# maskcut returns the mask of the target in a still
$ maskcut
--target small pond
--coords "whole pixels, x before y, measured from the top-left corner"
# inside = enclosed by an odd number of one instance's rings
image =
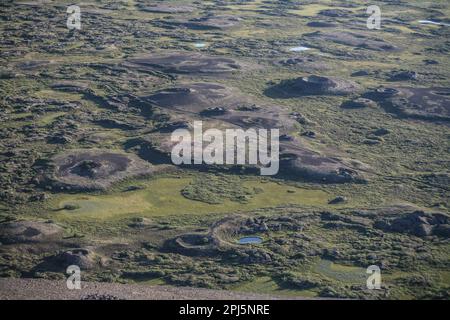
[[[254,236],[252,237],[243,237],[238,240],[238,243],[241,244],[258,244],[262,243],[262,239],[263,238]]]
[[[202,48],[206,47],[206,43],[195,43],[192,45],[196,48]]]
[[[450,24],[446,23],[440,22],[429,20],[419,20],[419,23],[424,24],[440,25],[445,26],[450,26]]]
[[[307,47],[301,46],[297,46],[299,47],[295,47],[289,48],[290,53],[291,52],[301,52],[306,51],[312,49]]]

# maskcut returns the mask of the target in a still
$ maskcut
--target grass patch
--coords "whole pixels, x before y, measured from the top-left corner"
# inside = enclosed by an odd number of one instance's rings
[[[124,192],[116,191],[109,194],[87,194],[83,195],[67,194],[57,195],[48,205],[53,211],[51,218],[58,220],[76,220],[84,218],[97,219],[104,219],[119,218],[125,216],[139,216],[146,217],[189,214],[194,215],[210,213],[220,213],[252,210],[260,208],[291,204],[307,206],[326,206],[330,196],[322,190],[312,190],[271,182],[264,182],[258,179],[244,181],[234,184],[229,181],[230,185],[225,189],[221,189],[216,184],[214,190],[205,191],[205,196],[210,193],[216,196],[221,190],[225,195],[231,188],[240,186],[244,190],[259,190],[244,202],[233,201],[237,193],[231,193],[221,197],[221,202],[217,204],[187,199],[182,193],[194,180],[190,177],[176,178],[167,177],[150,180],[141,183],[142,187],[138,190]],[[63,208],[67,205],[78,209],[68,211]]]
[[[229,176],[219,175],[217,176],[211,176],[206,178],[203,176],[194,178],[193,181],[182,190],[181,194],[188,199],[199,201],[211,204],[221,204],[228,200],[241,203],[247,203],[256,194],[262,192],[262,188],[251,188],[241,184],[242,179],[237,176]]]
[[[352,284],[365,284],[368,276],[363,268],[338,264],[328,260],[321,259],[315,266],[314,271],[334,280]]]

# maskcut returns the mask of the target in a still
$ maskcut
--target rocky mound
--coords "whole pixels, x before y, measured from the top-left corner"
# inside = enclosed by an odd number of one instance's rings
[[[193,234],[184,234],[177,237],[173,239],[167,240],[164,246],[166,251],[179,253],[184,255],[193,256],[208,256],[218,253],[218,248],[215,244],[210,234],[203,234],[195,233]]]
[[[314,21],[307,23],[308,28],[309,27],[324,28],[334,28],[338,26],[336,23],[334,23],[326,21]]]
[[[397,71],[392,71],[389,76],[389,80],[392,81],[406,81],[417,80],[418,78],[418,73],[414,71],[408,70],[395,70]]]
[[[318,31],[307,35],[308,37],[322,41],[328,42],[330,41],[339,44],[359,48],[367,49],[375,51],[396,51],[400,49],[394,45],[383,40],[378,38],[372,38],[363,34],[348,32],[337,31],[323,32]]]
[[[369,99],[363,98],[352,99],[354,100],[345,101],[341,106],[342,108],[349,109],[354,109],[370,107],[376,107],[377,105],[377,103]]]
[[[51,86],[52,89],[66,92],[75,93],[85,93],[90,90],[89,89],[89,85],[85,83],[80,82],[66,81],[60,81],[52,83]]]
[[[366,93],[365,96],[379,102],[380,104],[386,111],[391,112],[403,117],[427,120],[444,121],[450,121],[450,88],[380,88],[373,91]]]
[[[144,100],[160,107],[178,111],[191,115],[220,119],[222,121],[243,128],[280,128],[291,129],[293,126],[293,122],[279,107],[275,106],[267,107],[256,105],[254,99],[243,94],[239,90],[214,83],[193,83],[166,89],[158,91],[152,95],[142,98]]]
[[[80,269],[85,270],[94,268],[97,263],[97,258],[95,254],[90,250],[81,248],[77,248],[61,253],[54,257],[55,262],[59,264],[64,269],[72,265],[77,265]]]
[[[149,96],[143,98],[144,100],[161,107],[165,108],[174,109],[185,112],[192,112],[199,113],[209,108],[218,107],[225,109],[230,109],[244,104],[242,95],[240,95],[234,90],[221,84],[209,83],[194,83],[161,90]]]
[[[165,13],[169,14],[180,13],[189,13],[194,11],[195,9],[194,7],[186,5],[180,5],[163,3],[153,4],[148,4],[139,3],[141,4],[137,4],[137,6],[141,11],[157,13]]]
[[[55,186],[68,189],[85,190],[104,190],[114,183],[129,177],[148,174],[152,173],[152,166],[148,163],[132,155],[128,154],[92,149],[88,150],[73,150],[69,152],[58,155],[53,158],[54,171],[51,177]]]
[[[291,178],[296,177],[308,181],[312,181],[324,183],[343,183],[356,182],[358,183],[365,182],[365,178],[356,169],[345,164],[342,160],[334,158],[321,156],[304,150],[299,151],[298,148],[294,148],[287,150],[283,150],[280,156],[280,169],[284,175],[290,176]]]
[[[34,70],[39,69],[44,67],[48,67],[50,64],[55,63],[52,61],[42,60],[28,60],[30,61],[21,62],[16,64],[16,67],[21,70],[26,71]]]
[[[182,24],[188,28],[195,29],[207,30],[222,29],[226,29],[240,25],[241,18],[231,15],[215,15],[211,14],[200,18],[194,18]]]
[[[165,242],[165,249],[169,251],[191,256],[205,256],[220,255],[227,259],[233,259],[241,263],[249,264],[258,263],[270,263],[272,260],[272,255],[263,248],[240,246],[234,238],[240,235],[250,234],[250,231],[265,232],[269,230],[264,224],[264,220],[245,219],[241,216],[230,216],[218,221],[212,225],[208,234],[184,234]]]
[[[426,213],[408,206],[394,206],[369,209],[353,210],[345,209],[333,211],[298,211],[294,209],[288,215],[284,209],[288,207],[278,208],[285,214],[275,215],[236,215],[228,216],[212,224],[207,234],[184,234],[166,242],[165,247],[168,251],[191,256],[213,256],[230,261],[246,264],[268,264],[278,261],[278,246],[287,244],[298,245],[296,253],[301,251],[300,256],[320,256],[326,259],[355,261],[354,252],[347,253],[321,246],[312,238],[306,235],[312,226],[318,226],[332,232],[339,230],[352,230],[358,232],[360,236],[378,240],[384,233],[386,241],[397,244],[403,243],[418,244],[412,235],[422,237],[432,235],[446,238],[450,237],[449,228],[450,217],[446,214],[440,213]],[[259,236],[265,240],[259,244],[239,244],[238,239],[249,235]],[[356,258],[366,263],[367,259],[372,260],[379,260],[373,253],[373,248],[365,248],[363,254]],[[383,253],[389,252],[393,262],[397,262],[397,251],[394,246],[390,250],[383,248]],[[279,239],[276,235],[280,231],[287,232],[296,236]],[[409,237],[402,238],[384,232],[393,233],[403,233]]]
[[[239,90],[215,83],[190,83],[176,87],[160,90],[149,96],[141,98],[146,102],[176,112],[182,116],[184,120],[176,122],[185,124],[185,128],[189,129],[189,120],[193,121],[200,117],[214,118],[213,127],[218,128],[233,128],[238,127],[243,129],[256,128],[270,129],[275,128],[280,129],[280,151],[281,165],[280,170],[286,177],[310,181],[335,183],[363,181],[364,180],[356,170],[343,163],[340,159],[325,157],[303,146],[300,140],[290,135],[296,128],[297,118],[288,113],[279,106],[269,106],[255,104],[255,99],[245,95]],[[168,134],[172,131],[161,127],[160,131],[164,135],[153,133],[150,140],[159,142],[157,154],[161,155],[170,153],[173,144],[169,140]],[[331,79],[329,91],[342,92],[348,87],[342,86],[342,81]],[[151,156],[155,156],[155,149],[154,145],[150,148],[145,148]]]
[[[276,61],[275,64],[280,65],[284,67],[288,67],[291,69],[293,68],[307,72],[314,72],[328,70],[329,66],[318,58],[314,57],[306,56],[298,56],[296,57],[286,58]]]
[[[450,216],[443,213],[427,213],[423,211],[413,211],[415,212],[403,214],[399,217],[396,217],[379,220],[374,224],[375,227],[385,231],[403,233],[411,234],[420,237],[435,235],[447,238],[450,238]]]
[[[381,87],[376,89],[365,94],[364,96],[371,99],[375,101],[381,101],[392,98],[392,97],[396,96],[399,92],[400,91],[394,88],[389,88]]]
[[[61,236],[63,232],[63,228],[53,223],[48,222],[30,221],[14,221],[0,224],[0,242],[4,244],[23,243],[27,243],[44,242],[57,239]]]
[[[287,97],[285,98],[312,95],[349,95],[358,92],[360,89],[359,85],[351,81],[333,77],[326,77],[313,75],[306,77],[302,77],[294,79],[285,80],[278,84],[267,89],[266,94],[272,97]]]
[[[195,83],[184,86],[166,89],[159,91],[152,95],[144,98],[147,101],[161,107],[205,117],[216,118],[228,123],[244,128],[256,127],[259,128],[283,128],[290,123],[292,127],[293,121],[286,118],[282,119],[282,111],[277,106],[265,107],[256,105],[253,99],[245,96],[239,91],[219,84],[209,83]]]
[[[126,64],[129,67],[145,71],[150,71],[155,69],[170,73],[185,74],[213,74],[218,75],[235,71],[241,69],[241,65],[233,59],[217,56],[211,56],[198,53],[189,53],[184,52],[180,53],[172,53],[161,55],[156,54],[147,57],[135,58],[128,60]]]
[[[169,133],[178,128],[192,129],[190,125],[196,120],[207,117],[211,120],[207,122],[215,128],[229,129],[238,127],[244,129],[255,128],[280,129],[280,156],[281,162],[280,173],[291,179],[300,179],[309,181],[337,183],[348,182],[359,182],[364,181],[357,169],[343,163],[340,159],[327,157],[302,146],[302,141],[291,134],[296,128],[299,118],[287,112],[279,106],[258,105],[255,98],[245,95],[239,90],[216,83],[187,83],[174,87],[160,90],[149,96],[142,97],[143,101],[171,111],[171,122],[160,128],[158,132],[151,133],[148,140],[154,143],[140,142],[139,155],[145,159],[150,159],[154,157],[161,159],[169,159],[173,144],[170,140]],[[331,81],[339,84],[332,89],[342,92],[343,88],[339,81]],[[135,144],[131,143],[127,148]]]
[[[343,9],[326,9],[320,11],[319,14],[320,15],[328,17],[339,18],[348,17],[354,14],[353,13],[351,10]]]

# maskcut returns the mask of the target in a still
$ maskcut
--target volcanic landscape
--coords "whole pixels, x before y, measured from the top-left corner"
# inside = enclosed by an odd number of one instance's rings
[[[368,29],[367,1],[357,0],[209,0],[119,1],[99,0],[79,3],[81,28],[67,27],[71,1],[2,1],[0,13],[0,274],[0,298],[37,299],[46,288],[59,293],[48,296],[53,299],[136,299],[131,292],[142,289],[143,297],[178,298],[285,299],[450,299],[450,3],[443,1],[377,1],[382,13],[380,29]],[[280,129],[280,170],[276,176],[261,176],[256,165],[173,165],[171,133],[178,128],[192,131],[194,121],[202,121],[205,129]],[[81,268],[81,279],[90,290],[75,294],[64,287],[69,265]],[[383,278],[380,289],[367,288],[368,266],[379,266]]]

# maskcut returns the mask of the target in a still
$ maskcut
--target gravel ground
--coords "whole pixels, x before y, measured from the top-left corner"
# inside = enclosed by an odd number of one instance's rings
[[[68,290],[65,281],[59,281],[40,279],[28,279],[0,278],[0,300],[100,300],[124,300],[182,300],[186,299],[205,300],[266,300],[283,299],[285,298],[268,295],[218,290],[203,289],[182,287],[158,286],[152,286],[129,284],[97,283],[93,282],[82,282],[82,286],[81,290]]]

